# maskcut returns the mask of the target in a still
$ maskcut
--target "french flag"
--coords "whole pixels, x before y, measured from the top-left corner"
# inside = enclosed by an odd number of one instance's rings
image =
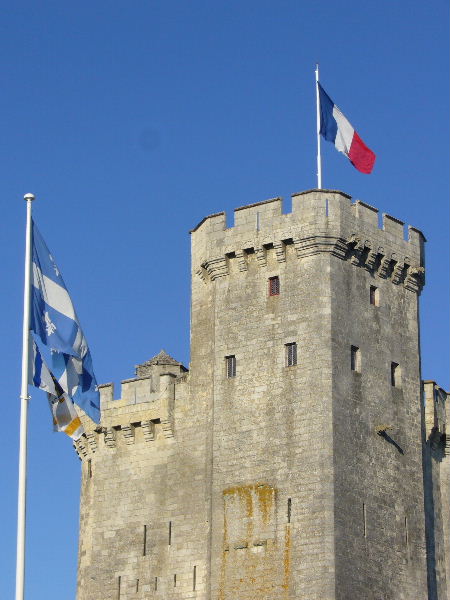
[[[318,82],[320,101],[320,134],[328,141],[334,143],[336,149],[346,155],[357,170],[363,173],[369,174],[371,173],[375,162],[376,156],[373,151],[368,148],[349,122],[339,109],[330,98]]]

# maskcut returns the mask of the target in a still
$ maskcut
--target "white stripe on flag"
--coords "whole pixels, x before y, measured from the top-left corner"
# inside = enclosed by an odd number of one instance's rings
[[[335,146],[337,150],[342,152],[348,156],[352,142],[354,133],[354,129],[349,122],[336,105],[333,105],[333,116],[337,122],[338,130],[336,136],[335,142]]]
[[[35,263],[33,263],[33,281],[34,287],[41,290],[45,301],[48,305],[72,320],[78,322],[71,299],[66,289],[65,289],[44,275],[40,271]]]

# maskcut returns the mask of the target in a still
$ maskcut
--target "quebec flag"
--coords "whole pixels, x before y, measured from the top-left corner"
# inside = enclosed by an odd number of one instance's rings
[[[30,384],[46,391],[52,416],[54,430],[63,432],[76,441],[83,435],[84,429],[75,407],[69,396],[64,392],[56,379],[51,373],[43,359],[35,342],[30,343],[32,370]]]
[[[100,406],[98,390],[89,349],[64,281],[58,268],[33,220],[32,227],[32,268],[31,317],[30,328],[46,352],[46,359],[49,370],[64,392],[96,422],[100,421]]]

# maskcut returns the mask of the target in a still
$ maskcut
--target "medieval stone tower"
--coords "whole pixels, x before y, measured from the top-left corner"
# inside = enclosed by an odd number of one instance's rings
[[[82,465],[78,600],[185,599],[222,600],[450,600],[450,482],[445,431],[447,394],[432,382],[420,383],[418,300],[424,277],[423,234],[410,226],[405,240],[403,222],[386,214],[380,229],[377,210],[338,191],[313,190],[294,195],[291,214],[283,214],[280,198],[236,209],[234,227],[227,228],[224,212],[204,218],[192,232],[191,362],[189,370],[164,352],[136,367],[136,377],[122,382],[121,400],[114,400],[112,384],[101,386],[102,422],[97,428],[84,417],[87,434],[76,444]]]

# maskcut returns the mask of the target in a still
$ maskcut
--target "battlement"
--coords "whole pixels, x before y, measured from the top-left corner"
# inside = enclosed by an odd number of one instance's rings
[[[420,291],[424,281],[424,236],[417,228],[409,226],[406,240],[404,223],[391,215],[383,214],[380,229],[378,209],[358,200],[352,204],[350,196],[340,191],[314,189],[292,195],[292,212],[282,214],[282,198],[275,198],[235,209],[234,227],[226,227],[226,214],[222,212],[205,217],[192,231],[192,268],[204,281],[230,274],[230,259],[237,259],[238,271],[246,271],[249,254],[256,254],[260,266],[266,266],[266,251],[274,248],[278,262],[286,262],[286,246],[294,244],[296,257],[301,258],[321,252],[330,252],[337,257],[376,272],[381,277],[390,279],[395,283],[401,283],[413,291]]]
[[[96,427],[86,415],[81,415],[86,432],[74,445],[81,459],[97,451],[99,447],[115,448],[121,443],[132,444],[137,441],[152,442],[160,438],[168,439],[174,436],[173,412],[175,399],[175,385],[186,381],[185,374],[187,370],[184,366],[162,350],[158,355],[136,367],[137,377],[121,381],[121,399],[114,399],[114,383],[99,384],[101,412],[101,424]]]

